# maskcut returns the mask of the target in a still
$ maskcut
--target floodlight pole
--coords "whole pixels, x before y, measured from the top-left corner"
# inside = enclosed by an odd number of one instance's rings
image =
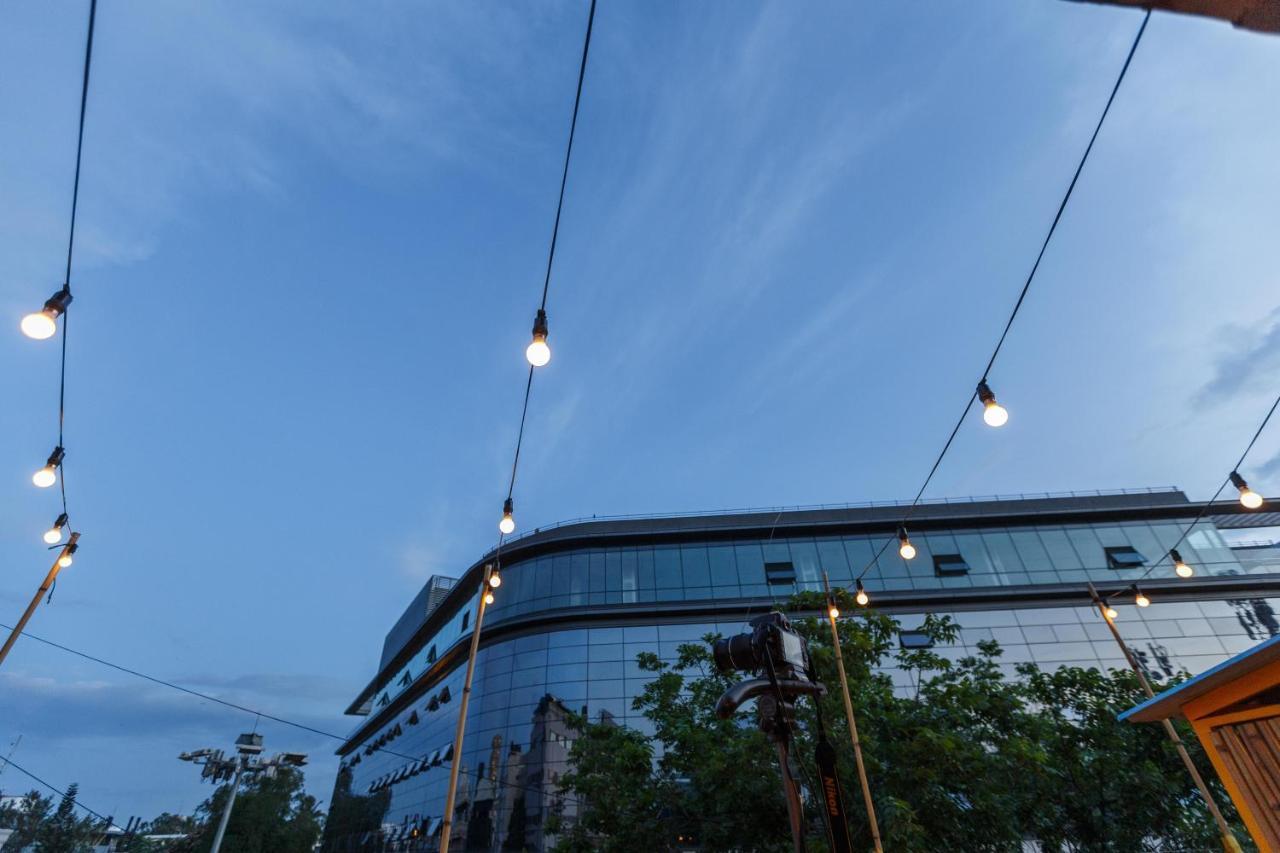
[[[849,685],[843,662],[842,651],[835,618],[831,616],[828,608],[828,619],[831,630],[839,678],[842,686],[842,696],[859,778],[869,822],[869,827],[876,853],[883,853],[877,818],[864,762],[852,704]],[[828,602],[833,602],[827,572],[823,570],[824,587]],[[819,699],[815,696],[815,703]]]
[[[1186,749],[1171,720],[1166,718],[1161,721],[1168,737],[1175,747],[1181,759],[1207,806],[1219,830],[1225,853],[1244,853],[1239,843]],[[1107,604],[1090,581],[1088,587],[1092,599],[1129,665],[1136,675],[1147,698],[1153,698],[1155,694],[1138,660],[1124,641],[1113,620],[1107,613]]]
[[[61,569],[60,561],[67,556],[76,545],[80,536],[79,532],[72,532],[68,541],[58,553],[48,573],[23,614],[0,649],[0,665],[3,663],[12,647],[39,605],[41,600],[53,585]]]
[[[459,716],[456,726],[449,780],[441,829],[441,839],[438,853],[448,853],[450,844],[457,786],[462,759],[462,753],[466,719],[469,703],[481,629],[486,606],[484,597],[489,590],[489,579],[493,569],[493,563],[486,564],[479,586],[476,618],[471,640],[463,690],[459,706]]]
[[[236,773],[231,783],[231,788],[228,799],[223,811],[211,848],[210,853],[219,853],[240,784],[246,761],[245,756],[238,756]]]

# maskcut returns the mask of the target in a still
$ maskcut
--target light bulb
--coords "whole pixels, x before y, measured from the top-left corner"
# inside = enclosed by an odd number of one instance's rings
[[[1193,568],[1185,562],[1177,550],[1175,549],[1170,552],[1171,559],[1173,559],[1175,572],[1179,577],[1188,578],[1194,574]]]
[[[904,526],[900,526],[898,533],[900,544],[899,552],[901,557],[905,560],[911,560],[916,556],[917,551],[910,541]]]
[[[1140,607],[1146,607],[1150,606],[1150,599],[1145,594],[1140,591],[1138,591],[1135,596],[1135,603]]]
[[[1003,426],[1008,420],[1008,411],[996,401],[995,395],[984,380],[978,384],[978,396],[984,407],[983,418],[988,425],[994,427]]]
[[[515,529],[515,524],[513,514],[513,502],[511,498],[507,498],[504,503],[503,514],[499,524],[499,529],[504,535],[512,533]]]
[[[43,534],[43,539],[47,544],[54,545],[61,541],[64,527],[68,521],[68,517],[66,513],[61,513],[57,518],[53,526]]]
[[[1113,607],[1107,606],[1104,611],[1105,615],[1108,619],[1113,620],[1117,618],[1119,614],[1117,610]]]
[[[526,349],[526,357],[530,364],[536,367],[546,366],[550,359],[550,349],[546,342],[545,338],[535,337]]]
[[[548,329],[545,310],[539,309],[536,315],[532,333],[534,337],[526,350],[526,357],[530,364],[535,367],[545,366],[551,358],[551,352],[547,342]]]
[[[20,328],[25,335],[33,339],[42,340],[52,337],[57,331],[56,318],[65,312],[72,299],[69,289],[64,287],[46,301],[41,311],[25,315],[20,322]]]
[[[44,340],[53,336],[57,329],[55,318],[44,311],[26,314],[22,319],[20,325],[22,331],[27,337],[38,340]]]
[[[59,557],[57,562],[59,567],[66,568],[72,564],[73,560],[72,554],[76,551],[77,547],[76,545],[70,545],[60,557]]]
[[[484,595],[484,603],[487,605],[492,605],[495,599],[492,592],[486,592]]]
[[[861,581],[856,581],[856,590],[855,601],[861,606],[867,606],[869,602],[869,597],[863,586]]]
[[[1262,506],[1264,499],[1260,494],[1252,490],[1240,474],[1236,471],[1232,471],[1229,477],[1232,484],[1236,486],[1240,494],[1240,501],[1243,506],[1250,509],[1256,509]]]
[[[831,605],[828,612],[831,619],[834,620],[838,618],[840,614],[840,612],[836,606]]]
[[[65,455],[65,451],[61,446],[57,446],[46,462],[45,466],[33,474],[32,479],[33,484],[41,488],[46,488],[53,485],[57,479],[57,469],[61,464]]]
[[[490,576],[488,580],[489,586],[496,589],[501,585],[501,576],[495,571]]]

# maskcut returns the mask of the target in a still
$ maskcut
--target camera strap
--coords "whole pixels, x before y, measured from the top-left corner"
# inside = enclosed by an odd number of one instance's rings
[[[815,758],[829,843],[833,853],[853,853],[848,820],[844,807],[843,794],[837,770],[836,751],[827,738],[821,711],[819,697],[814,696],[818,735]]]

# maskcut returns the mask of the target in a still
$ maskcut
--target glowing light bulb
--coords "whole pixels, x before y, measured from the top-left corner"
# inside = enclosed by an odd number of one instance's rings
[[[1117,618],[1119,614],[1117,610],[1113,607],[1107,606],[1104,611],[1105,615],[1109,620],[1113,620]]]
[[[46,465],[33,474],[32,479],[33,484],[41,488],[51,487],[57,480],[57,469],[62,463],[65,453],[62,447],[58,445],[48,459]]]
[[[490,576],[488,580],[489,586],[496,589],[502,584],[501,576],[495,571]]]
[[[59,558],[57,563],[60,568],[66,568],[73,564],[73,560],[72,556],[78,548],[78,545],[73,544],[68,546],[63,554]]]
[[[544,366],[550,361],[551,352],[547,342],[548,331],[546,314],[543,309],[539,309],[536,316],[532,334],[533,338],[526,350],[526,357],[530,364],[536,367]]]
[[[1188,578],[1194,574],[1193,568],[1185,562],[1177,550],[1175,549],[1169,553],[1174,563],[1175,572],[1179,577]]]
[[[20,322],[20,328],[27,337],[37,340],[44,340],[53,336],[57,329],[55,318],[42,311],[25,315]]]
[[[861,581],[860,580],[856,582],[856,590],[855,601],[861,606],[867,606],[869,603],[869,597]]]
[[[41,311],[25,315],[20,322],[20,328],[25,335],[33,339],[42,340],[52,337],[57,331],[56,319],[65,312],[72,299],[69,289],[64,287],[46,301]]]
[[[484,603],[487,605],[492,605],[495,599],[492,592],[486,592],[484,595]]]
[[[504,501],[503,514],[499,524],[499,529],[504,535],[512,533],[515,529],[515,524],[513,514],[513,502],[510,497]]]
[[[66,513],[62,513],[57,518],[53,526],[43,534],[43,538],[46,543],[52,545],[59,543],[62,538],[64,528],[68,521],[68,517]]]
[[[917,554],[917,550],[910,541],[904,526],[900,526],[898,532],[898,536],[900,543],[899,554],[905,560],[912,560]]]
[[[836,606],[833,605],[829,607],[828,613],[831,619],[834,620],[838,618],[840,614],[840,612]]]
[[[1249,509],[1256,509],[1262,506],[1264,499],[1260,494],[1251,489],[1247,483],[1238,472],[1232,471],[1230,475],[1230,481],[1238,488],[1240,495],[1240,501],[1243,506]]]
[[[984,380],[978,384],[978,396],[984,407],[983,416],[984,421],[990,426],[995,427],[1003,426],[1008,420],[1008,411],[996,401],[995,395]]]
[[[1145,594],[1138,590],[1135,595],[1135,603],[1140,607],[1146,607],[1150,606],[1151,601]]]

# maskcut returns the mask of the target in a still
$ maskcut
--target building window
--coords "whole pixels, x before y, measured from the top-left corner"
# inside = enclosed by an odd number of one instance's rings
[[[410,670],[406,669],[399,681],[400,686],[406,686],[410,683],[412,679]]]
[[[1146,564],[1146,558],[1141,553],[1131,546],[1113,546],[1104,549],[1109,568],[1114,569],[1121,569],[1141,567]]]
[[[767,583],[771,585],[789,585],[795,583],[796,575],[793,563],[789,562],[766,562],[764,566]]]
[[[933,558],[936,575],[940,576],[968,574],[970,567],[960,554],[935,554]]]
[[[931,637],[923,631],[903,631],[899,633],[900,646],[904,649],[924,649],[933,647],[934,643]]]
[[[460,631],[464,632],[469,628],[469,623],[470,611],[464,611],[461,623]]]
[[[437,654],[435,645],[432,645],[428,651],[427,660],[428,663],[434,663],[437,658]]]

